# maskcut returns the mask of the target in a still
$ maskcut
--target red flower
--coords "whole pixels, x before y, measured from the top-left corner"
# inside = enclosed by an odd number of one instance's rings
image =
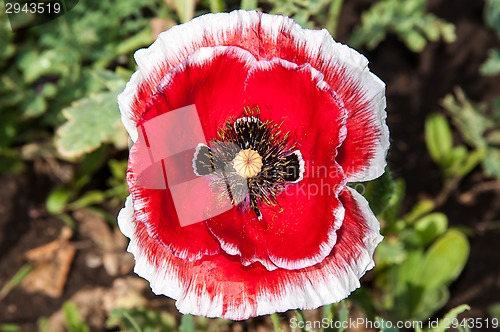
[[[180,312],[206,316],[241,319],[294,308],[309,309],[341,300],[360,285],[359,278],[373,266],[372,254],[381,239],[378,222],[363,197],[345,183],[371,180],[383,174],[388,146],[388,130],[386,126],[384,83],[369,71],[365,57],[346,46],[336,43],[325,30],[317,31],[303,29],[289,18],[254,12],[236,11],[228,14],[208,14],[162,33],[149,48],[140,50],[135,55],[139,68],[119,98],[123,122],[135,144],[130,151],[128,182],[131,194],[118,218],[121,231],[131,239],[129,250],[136,258],[135,272],[150,281],[153,292],[174,298]]]

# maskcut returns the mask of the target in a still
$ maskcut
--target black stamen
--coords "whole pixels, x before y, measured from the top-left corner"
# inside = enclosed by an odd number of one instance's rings
[[[230,198],[232,204],[246,210],[253,210],[258,219],[262,218],[261,208],[263,205],[278,206],[277,196],[285,189],[288,184],[297,182],[302,179],[304,168],[301,154],[289,140],[289,132],[283,133],[281,129],[282,123],[276,124],[271,121],[261,121],[258,109],[245,108],[244,116],[232,121],[227,121],[218,134],[218,139],[210,142],[211,148],[200,144],[193,159],[194,172],[200,176],[215,175],[212,179],[213,185],[224,189],[223,195]],[[247,178],[237,173],[233,166],[233,160],[241,150],[254,150],[262,159],[262,167],[258,173]]]

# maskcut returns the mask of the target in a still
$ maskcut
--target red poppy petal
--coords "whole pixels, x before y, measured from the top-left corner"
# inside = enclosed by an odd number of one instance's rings
[[[383,173],[386,164],[385,159],[389,144],[388,135],[388,129],[385,123],[385,84],[369,71],[367,59],[356,51],[344,45],[335,42],[326,30],[311,30],[303,29],[289,18],[279,16],[263,15],[258,26],[259,36],[266,46],[260,47],[258,52],[260,57],[268,59],[274,57],[292,62],[298,65],[309,64],[324,75],[324,80],[338,96],[342,101],[348,113],[347,124],[347,135],[344,143],[339,149],[338,161],[343,167],[349,182],[373,180]]]
[[[229,118],[242,115],[244,106],[244,83],[251,65],[256,60],[250,53],[240,48],[220,46],[200,49],[186,58],[183,62],[170,71],[161,81],[158,86],[159,95],[153,100],[139,122],[153,118],[163,113],[190,105],[195,105],[197,110],[199,119],[207,141],[216,137],[218,131]]]
[[[308,65],[299,66],[277,59],[270,61],[260,61],[255,63],[245,84],[246,105],[260,107],[262,119],[283,123],[280,129],[284,132],[291,131],[291,140],[296,142],[305,163],[304,179],[299,184],[290,184],[286,193],[278,196],[279,207],[271,208],[261,205],[262,219],[258,221],[253,211],[232,211],[207,220],[207,226],[219,240],[223,249],[229,254],[240,255],[244,266],[259,261],[269,270],[277,268],[297,269],[316,264],[329,254],[336,240],[335,232],[341,224],[343,216],[343,208],[336,196],[345,186],[345,178],[341,168],[334,160],[336,148],[342,143],[344,133],[345,110],[340,107],[333,93],[322,79],[322,75]],[[285,243],[294,243],[293,248],[288,247]]]
[[[119,216],[119,226],[123,233],[131,239],[128,250],[134,255],[137,262],[135,272],[150,281],[153,291],[157,294],[164,294],[177,300],[176,305],[182,313],[239,320],[275,312],[280,312],[295,308],[310,309],[341,300],[360,285],[359,279],[365,272],[373,267],[372,257],[375,248],[382,238],[379,233],[379,225],[365,199],[350,188],[341,193],[342,204],[346,207],[346,215],[342,226],[338,232],[338,240],[332,252],[323,262],[310,267],[298,270],[277,269],[272,272],[257,264],[247,267],[242,267],[239,261],[225,254],[207,257],[195,262],[191,262],[177,258],[148,235],[142,223],[135,221],[130,198]]]
[[[192,158],[197,144],[191,144],[192,149],[176,155],[178,166],[174,165],[169,159],[163,159],[161,164],[156,164],[159,175],[150,173],[140,173],[144,168],[144,159],[149,160],[148,151],[149,145],[153,144],[152,140],[168,141],[173,139],[180,140],[185,136],[200,136],[199,132],[190,134],[191,124],[178,125],[165,122],[164,131],[179,133],[164,137],[158,134],[147,136],[141,131],[138,136],[145,137],[137,140],[130,153],[128,176],[129,188],[133,196],[136,218],[145,224],[150,235],[162,243],[178,257],[195,260],[205,255],[211,255],[220,251],[220,247],[203,222],[186,226],[174,202],[178,195],[172,194],[173,187],[159,187],[142,185],[155,180],[155,177],[172,185],[182,182],[194,183],[189,189],[190,201],[196,200],[190,206],[202,206],[211,196],[204,197],[201,186],[191,180],[196,177],[192,170]],[[146,124],[148,120],[158,119],[160,115],[173,111],[180,112],[184,106],[196,104],[197,120],[206,138],[205,142],[216,135],[217,130],[229,117],[241,114],[243,110],[243,88],[248,70],[248,63],[256,60],[248,53],[241,49],[230,47],[202,49],[194,53],[167,74],[159,85],[158,92],[150,102],[138,125]],[[173,169],[174,178],[162,179],[162,168]],[[179,142],[160,142],[160,144],[172,145]],[[147,169],[155,172],[154,166]],[[226,77],[222,79],[213,79],[213,77]],[[208,201],[205,206],[214,205]],[[207,181],[198,177],[197,181]],[[154,179],[141,179],[146,176]]]
[[[223,249],[232,254],[240,254],[245,265],[259,260],[269,269],[273,269],[275,264],[280,267],[293,269],[305,267],[319,262],[329,253],[335,242],[335,230],[340,226],[342,210],[335,196],[345,183],[341,168],[333,161],[335,148],[342,142],[345,113],[339,106],[334,94],[322,80],[322,75],[306,64],[300,67],[278,60],[258,62],[246,51],[232,47],[204,48],[189,56],[186,60],[168,73],[159,85],[159,94],[153,98],[140,123],[157,117],[163,113],[192,104],[196,105],[201,125],[207,137],[215,137],[217,131],[228,118],[238,116],[243,108],[244,95],[247,104],[259,106],[263,117],[277,121],[284,121],[282,130],[292,130],[292,139],[297,140],[299,149],[306,163],[304,177],[312,177],[300,183],[303,187],[288,197],[284,197],[282,203],[283,211],[279,213],[274,210],[264,211],[264,219],[261,225],[254,225],[253,214],[234,212],[225,213],[208,222],[209,228],[220,241]],[[210,242],[210,250],[197,251],[201,248],[190,246],[188,233],[181,229],[172,203],[171,192],[154,193],[149,190],[135,190],[136,184],[131,176],[130,186],[136,200],[141,200],[144,218],[139,219],[148,224],[148,231],[173,250],[176,255],[187,255],[192,259],[198,259],[201,255],[215,252]],[[279,243],[301,239],[295,250],[283,250]],[[303,231],[311,228],[312,223],[315,228],[304,238]],[[326,186],[330,191],[318,196],[317,190],[325,191]],[[226,76],[225,80],[215,80],[210,78]],[[323,170],[328,179],[319,178]],[[266,241],[272,249],[268,254],[266,247]],[[132,149],[131,160],[137,159]],[[174,227],[177,232],[170,232],[169,227]],[[199,226],[194,226],[201,232],[205,230]],[[313,200],[309,199],[311,194],[316,195]],[[158,212],[153,215],[150,209]],[[251,67],[251,74],[246,76]]]
[[[364,181],[374,179],[382,174],[385,166],[385,158],[389,144],[387,127],[385,123],[385,110],[384,83],[369,71],[367,59],[354,50],[333,40],[326,30],[313,30],[303,29],[291,19],[283,16],[271,15],[250,11],[233,11],[235,12],[203,15],[187,23],[173,28],[159,35],[158,40],[146,49],[139,50],[135,56],[141,74],[136,74],[119,97],[120,107],[124,123],[134,141],[138,137],[134,126],[145,111],[147,104],[161,79],[190,54],[203,47],[222,45],[236,46],[246,49],[259,59],[280,58],[300,65],[308,63],[325,75],[325,80],[343,101],[349,115],[347,126],[348,131],[345,146],[339,149],[338,161],[343,167],[349,181]]]
[[[384,171],[386,163],[385,159],[389,144],[389,135],[385,120],[386,116],[385,85],[381,80],[369,71],[367,59],[356,51],[344,45],[335,42],[329,33],[325,30],[313,30],[303,29],[289,18],[281,16],[263,15],[254,30],[259,32],[259,37],[264,46],[255,51],[262,58],[269,59],[274,57],[292,62],[298,65],[309,64],[324,75],[324,80],[339,97],[348,113],[347,124],[347,135],[344,143],[339,149],[337,160],[342,166],[349,182],[371,180],[381,175]]]
[[[299,149],[303,155],[305,161],[315,161],[328,166],[333,159],[336,148],[344,141],[345,131],[346,111],[337,95],[323,79],[323,75],[308,64],[299,66],[293,63],[279,59],[274,59],[269,61],[259,61],[251,69],[246,84],[245,92],[246,104],[260,107],[262,119],[269,119],[279,122],[283,121],[282,130],[291,132],[291,139],[296,140]]]
[[[129,187],[133,201],[133,207],[136,219],[146,226],[149,236],[155,239],[176,256],[182,258],[190,260],[195,260],[207,255],[214,255],[221,251],[218,241],[213,238],[204,223],[198,223],[182,227],[177,214],[170,189],[145,189],[140,181],[141,174],[137,174],[134,170],[139,155],[138,150],[144,148],[140,146],[140,140],[138,140],[131,150],[129,161],[129,168],[127,176]]]
[[[176,26],[160,34],[155,42],[148,48],[138,50],[134,56],[138,66],[138,70],[127,85],[123,93],[118,96],[123,122],[134,142],[138,137],[136,127],[137,123],[141,118],[154,94],[156,93],[158,84],[168,72],[185,60],[189,55],[204,47],[221,46],[241,46],[249,51],[259,45],[259,40],[256,33],[252,30],[254,23],[259,21],[260,14],[256,12],[235,11],[231,13],[208,14],[198,17],[184,24]],[[250,31],[253,37],[249,36]]]

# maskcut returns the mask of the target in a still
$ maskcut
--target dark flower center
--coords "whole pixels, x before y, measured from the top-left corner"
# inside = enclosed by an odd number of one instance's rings
[[[284,133],[281,129],[281,124],[276,124],[270,120],[262,121],[258,109],[245,108],[244,116],[233,121],[229,119],[218,132],[218,138],[210,141],[210,147],[200,143],[193,157],[193,168],[196,175],[210,177],[212,185],[222,189],[222,195],[230,198],[231,204],[238,206],[245,210],[253,210],[259,219],[263,218],[260,209],[265,205],[278,206],[277,196],[286,189],[289,184],[298,182],[302,179],[304,170],[304,163],[300,152],[295,145],[289,142],[289,132]]]

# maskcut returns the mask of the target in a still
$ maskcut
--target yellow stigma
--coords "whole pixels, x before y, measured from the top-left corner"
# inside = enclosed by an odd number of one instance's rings
[[[262,165],[262,157],[256,151],[249,149],[241,150],[236,156],[233,160],[233,167],[238,174],[244,177],[248,178],[252,177],[256,175],[261,171]]]

